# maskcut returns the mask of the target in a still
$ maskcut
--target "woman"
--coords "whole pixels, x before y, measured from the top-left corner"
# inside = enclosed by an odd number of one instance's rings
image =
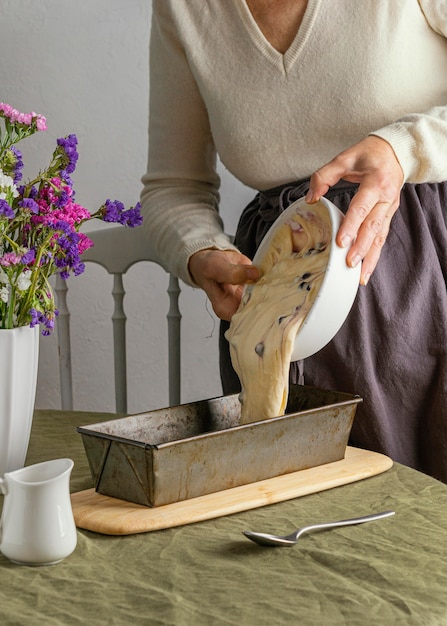
[[[206,0],[154,0],[152,24],[149,159],[142,197],[147,235],[172,271],[188,283],[204,289],[222,323],[222,334],[239,304],[243,284],[260,277],[250,259],[272,222],[290,202],[304,195],[310,203],[325,195],[347,214],[337,236],[338,245],[350,247],[347,260],[351,266],[362,262],[361,287],[348,319],[331,344],[302,364],[292,364],[291,377],[311,385],[355,393],[363,397],[352,432],[352,444],[379,451],[447,482],[446,374],[447,318],[446,274],[447,138],[447,0],[361,0],[353,12],[351,0]],[[234,245],[225,237],[218,213],[219,181],[215,168],[216,154],[239,181],[260,191],[241,216]],[[239,384],[230,366],[225,340],[221,336],[221,368],[224,393],[236,392]]]

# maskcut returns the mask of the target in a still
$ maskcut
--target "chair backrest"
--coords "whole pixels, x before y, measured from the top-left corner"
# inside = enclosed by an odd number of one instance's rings
[[[140,261],[154,262],[167,271],[160,259],[150,247],[141,228],[127,228],[120,226],[112,226],[95,231],[89,232],[88,236],[93,240],[94,246],[83,253],[83,261],[100,264],[113,278],[112,294],[114,301],[114,309],[112,317],[113,332],[116,413],[127,413],[127,371],[126,348],[126,316],[123,304],[125,294],[123,276],[131,266]],[[59,314],[57,321],[61,399],[62,409],[73,410],[73,394],[70,329],[70,313],[67,303],[68,283],[57,276],[55,289]],[[167,313],[168,335],[169,393],[169,405],[174,406],[180,404],[180,349],[181,315],[178,303],[180,292],[180,286],[177,278],[169,273],[169,283],[167,291],[169,296],[169,309]]]

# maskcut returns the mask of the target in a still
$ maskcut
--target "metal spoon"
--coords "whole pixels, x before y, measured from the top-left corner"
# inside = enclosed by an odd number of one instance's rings
[[[393,511],[385,511],[380,513],[349,519],[332,522],[311,525],[298,529],[289,535],[285,536],[280,536],[264,533],[260,533],[249,531],[243,531],[244,535],[251,540],[260,545],[267,546],[291,546],[296,544],[301,535],[307,532],[318,530],[328,529],[343,526],[354,525],[389,517],[396,513]]]

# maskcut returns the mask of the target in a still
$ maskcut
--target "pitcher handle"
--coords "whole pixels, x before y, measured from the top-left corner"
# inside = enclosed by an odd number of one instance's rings
[[[0,493],[4,495],[7,495],[7,485],[6,480],[0,477]],[[2,533],[3,527],[3,516],[4,515],[0,516],[0,545],[2,542],[2,537],[3,531]]]

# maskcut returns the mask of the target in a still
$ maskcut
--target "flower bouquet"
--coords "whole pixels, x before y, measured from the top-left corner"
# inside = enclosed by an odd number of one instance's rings
[[[0,329],[42,325],[42,335],[49,335],[53,330],[57,311],[49,278],[57,272],[65,280],[70,274],[79,275],[85,270],[80,255],[94,243],[79,230],[84,223],[95,218],[108,222],[115,222],[131,227],[142,224],[139,202],[127,211],[121,202],[108,200],[93,214],[76,202],[71,175],[75,169],[78,157],[76,136],[72,134],[58,139],[50,164],[35,177],[22,184],[22,153],[14,146],[37,131],[46,131],[46,118],[36,113],[23,114],[0,101]]]

